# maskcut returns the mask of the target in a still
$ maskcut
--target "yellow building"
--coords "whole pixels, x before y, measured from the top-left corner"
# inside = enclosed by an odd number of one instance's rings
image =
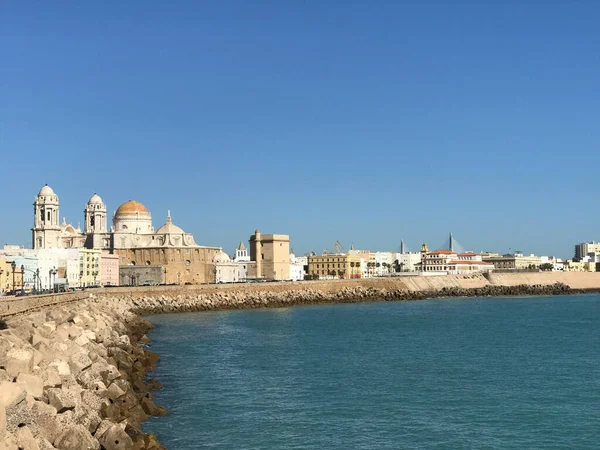
[[[100,279],[100,264],[101,250],[81,249],[79,251],[79,260],[80,282],[80,287],[96,286]]]
[[[256,230],[254,235],[250,236],[250,258],[257,264],[248,266],[248,276],[270,280],[290,280],[290,263],[289,259],[290,249],[289,245],[290,241],[289,236],[280,234],[261,235],[260,231]]]
[[[362,278],[363,274],[361,266],[361,257],[358,255],[342,254],[326,254],[319,256],[308,256],[308,274],[314,277],[316,275],[320,278],[330,277],[343,279],[356,278]]]
[[[14,274],[11,264],[14,261],[6,259],[0,259],[0,295],[4,295],[7,291],[12,291],[15,289],[21,289],[23,285],[23,274],[20,268],[16,266]]]
[[[595,262],[588,262],[568,260],[563,263],[564,271],[575,272],[596,272],[596,268],[597,266]]]

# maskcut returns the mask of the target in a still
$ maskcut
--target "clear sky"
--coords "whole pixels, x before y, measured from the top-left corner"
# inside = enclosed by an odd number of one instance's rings
[[[34,195],[47,182],[60,196],[62,215],[75,224],[83,219],[83,208],[94,191],[101,195],[111,212],[128,199],[140,200],[151,210],[157,228],[170,208],[175,223],[193,234],[200,245],[219,245],[229,252],[254,231],[289,234],[297,253],[329,248],[335,240],[372,250],[396,250],[402,238],[410,250],[418,250],[422,241],[440,247],[451,230],[465,249],[505,252],[510,249],[571,258],[574,243],[600,238],[599,186],[596,171],[600,163],[600,3],[592,1],[505,1],[501,2],[449,1],[106,1],[39,2],[3,0],[0,4],[0,142],[1,198],[0,243],[30,244]]]

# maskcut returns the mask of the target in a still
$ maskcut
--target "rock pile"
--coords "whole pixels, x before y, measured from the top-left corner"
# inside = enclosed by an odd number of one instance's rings
[[[172,295],[138,296],[121,294],[117,297],[120,302],[130,304],[133,311],[139,313],[160,313],[231,309],[274,307],[281,307],[306,304],[333,303],[344,303],[374,301],[418,300],[427,298],[454,297],[514,296],[525,295],[560,295],[574,292],[566,284],[559,283],[552,285],[534,285],[506,286],[490,285],[479,288],[470,288],[448,287],[433,291],[414,291],[373,287],[350,286],[329,290],[301,287],[280,291],[260,291],[228,290],[208,292],[176,292]]]
[[[159,357],[141,345],[148,342],[146,334],[150,324],[128,310],[127,306],[111,300],[101,302],[87,301],[32,313],[7,320],[9,328],[0,332],[0,449],[46,450],[50,449],[69,450],[100,449],[110,450],[125,449],[162,449],[152,435],[143,435],[139,425],[150,415],[164,415],[166,411],[153,403],[151,389],[159,386],[157,382],[144,383],[146,371],[154,369]]]

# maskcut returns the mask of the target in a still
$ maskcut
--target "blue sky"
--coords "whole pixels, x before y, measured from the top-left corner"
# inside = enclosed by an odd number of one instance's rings
[[[46,182],[60,195],[62,215],[75,224],[82,220],[84,204],[95,191],[102,196],[111,212],[129,198],[143,202],[153,214],[155,227],[161,226],[169,208],[175,223],[195,235],[198,244],[222,246],[228,251],[258,228],[264,233],[289,233],[297,253],[329,248],[335,240],[373,250],[397,249],[402,238],[413,251],[425,240],[433,247],[443,244],[450,230],[466,249],[505,252],[511,249],[570,257],[574,243],[600,238],[599,190],[595,169],[600,163],[600,5],[596,2],[521,2],[363,1],[49,2],[5,1],[0,4],[0,146],[2,185],[0,243],[29,244],[34,196]]]

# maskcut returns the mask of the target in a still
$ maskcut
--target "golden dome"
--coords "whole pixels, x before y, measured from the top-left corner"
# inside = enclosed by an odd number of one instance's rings
[[[129,200],[121,205],[119,207],[116,211],[115,215],[126,214],[136,214],[136,213],[148,215],[150,214],[145,206],[139,202],[133,200]]]

